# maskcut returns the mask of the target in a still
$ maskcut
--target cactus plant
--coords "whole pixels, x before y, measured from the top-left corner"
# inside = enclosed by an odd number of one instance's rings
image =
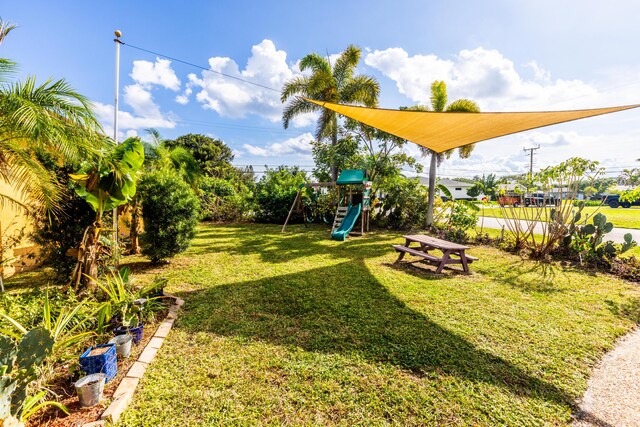
[[[621,249],[621,253],[628,251],[628,250],[637,245],[637,244],[633,239],[633,237],[631,233],[626,233],[624,236],[624,241],[622,244]]]
[[[24,403],[27,397],[27,387],[29,383],[37,379],[37,369],[51,352],[54,344],[54,340],[49,331],[39,326],[25,333],[19,343],[16,343],[10,338],[0,334],[0,348],[2,352],[0,358],[0,411],[0,421],[12,416],[19,417],[22,411]]]
[[[590,239],[591,247],[594,251],[596,247],[602,243],[602,239],[605,234],[610,232],[614,227],[612,223],[606,221],[606,216],[598,212],[593,218],[593,227],[595,228]]]

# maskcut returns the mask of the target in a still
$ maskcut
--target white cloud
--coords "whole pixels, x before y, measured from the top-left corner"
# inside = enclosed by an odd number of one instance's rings
[[[174,128],[176,125],[173,114],[162,112],[158,104],[154,101],[152,91],[158,86],[173,90],[179,90],[180,82],[174,72],[170,67],[170,61],[157,59],[155,63],[147,61],[134,61],[131,76],[135,83],[125,86],[123,90],[123,103],[132,109],[133,113],[120,109],[118,113],[119,139],[138,134],[139,129],[152,128]],[[113,135],[113,118],[114,106],[96,102],[93,107],[108,136]]]
[[[175,121],[170,118],[161,116],[155,117],[141,116],[137,116],[125,111],[119,111],[118,116],[119,138],[129,135],[127,134],[134,130],[149,128],[174,128],[176,125]],[[113,105],[103,104],[98,102],[94,102],[94,110],[100,122],[103,126],[106,135],[113,136],[113,123],[114,109]]]
[[[124,102],[132,108],[135,114],[146,117],[157,118],[162,116],[159,106],[154,103],[151,91],[138,84],[129,85],[124,88]]]
[[[593,100],[597,94],[596,88],[579,80],[551,80],[551,74],[532,61],[525,66],[534,70],[534,79],[528,81],[518,73],[512,61],[505,57],[498,50],[488,50],[480,47],[472,50],[463,50],[452,60],[441,59],[435,55],[419,55],[409,56],[407,52],[400,48],[393,48],[369,53],[364,60],[366,64],[380,71],[386,76],[395,81],[399,91],[416,103],[429,104],[430,86],[434,80],[443,80],[447,83],[450,101],[462,97],[476,100],[484,111],[506,111],[520,109],[528,110],[545,109],[564,101],[580,98],[589,98]]]
[[[306,127],[314,123],[318,120],[320,114],[317,112],[312,112],[308,113],[304,113],[294,117],[291,121],[291,125],[295,128],[301,128]]]
[[[290,138],[282,142],[268,145],[264,147],[260,147],[248,144],[244,144],[243,147],[247,152],[255,156],[260,156],[264,157],[273,156],[278,156],[295,154],[307,157],[311,153],[312,149],[311,143],[313,140],[313,136],[309,133],[305,133],[297,137]]]
[[[189,97],[192,93],[192,88],[191,88],[189,83],[188,82],[187,87],[182,95],[178,95],[175,99],[179,104],[184,105],[188,104],[189,100]]]
[[[535,79],[540,81],[549,82],[551,79],[551,72],[543,68],[535,61],[530,61],[522,65],[531,69],[532,69]]]
[[[197,91],[196,100],[203,104],[204,108],[211,109],[224,117],[241,118],[249,114],[258,115],[274,122],[280,121],[283,105],[280,101],[280,90],[285,82],[293,77],[294,73],[286,61],[286,51],[277,50],[272,41],[266,39],[252,48],[252,55],[249,59],[244,70],[240,70],[236,62],[229,58],[223,57],[213,57],[209,59],[209,67],[214,72],[202,71],[200,78],[194,74],[188,75],[190,85]],[[223,76],[217,73],[222,73],[236,78],[248,80],[275,90],[275,91],[246,83]]]
[[[450,101],[460,98],[476,99],[483,111],[514,111],[557,110],[577,108],[589,108],[636,103],[640,96],[639,67],[620,67],[602,70],[599,79],[587,83],[578,79],[554,79],[552,73],[534,61],[527,62],[519,69],[499,51],[480,48],[462,51],[450,59],[444,59],[434,55],[410,55],[399,47],[384,50],[370,52],[365,59],[366,64],[378,70],[395,82],[398,91],[416,103],[429,104],[430,84],[435,80],[444,80],[447,84]],[[521,148],[541,145],[534,158],[534,172],[575,156],[601,161],[601,165],[613,168],[628,167],[631,163],[629,153],[636,152],[638,128],[637,113],[623,112],[589,120],[557,125],[552,128],[527,132],[477,144],[471,158],[462,160],[455,154],[440,167],[439,176],[463,176],[470,177],[484,173],[495,173],[499,175],[522,173],[529,170],[529,158]],[[417,158],[421,164],[428,166],[428,159],[421,158],[416,146],[408,149],[409,154]]]
[[[177,91],[180,89],[180,81],[171,67],[171,61],[164,59],[157,58],[155,63],[143,60],[133,61],[133,69],[130,75],[135,82],[146,87],[153,85],[158,85],[170,90]]]

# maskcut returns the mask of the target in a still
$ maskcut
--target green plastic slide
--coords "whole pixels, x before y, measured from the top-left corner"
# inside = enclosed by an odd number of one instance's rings
[[[347,213],[341,224],[339,228],[332,232],[331,236],[332,240],[345,241],[349,233],[352,229],[357,221],[362,209],[362,204],[357,204],[355,205],[350,205],[348,209]]]

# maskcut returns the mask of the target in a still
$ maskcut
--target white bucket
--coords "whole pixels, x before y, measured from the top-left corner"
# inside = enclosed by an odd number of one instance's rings
[[[75,383],[75,387],[81,407],[87,407],[94,406],[100,402],[104,389],[106,378],[106,374],[102,373],[96,373],[83,377]]]

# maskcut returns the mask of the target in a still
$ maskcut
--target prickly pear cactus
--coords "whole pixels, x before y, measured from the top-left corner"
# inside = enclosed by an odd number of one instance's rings
[[[22,411],[22,407],[27,395],[27,387],[29,383],[37,378],[37,367],[42,364],[47,356],[51,353],[54,343],[54,339],[49,331],[44,328],[40,327],[33,329],[25,334],[17,345],[8,337],[0,335],[0,375],[0,421],[12,416],[18,417]]]
[[[4,335],[0,335],[0,373],[3,375],[11,373],[16,359],[17,353],[17,347],[12,339]]]
[[[625,252],[633,247],[637,245],[637,244],[633,239],[633,237],[631,233],[626,233],[624,236],[624,241],[622,244],[621,249],[621,253]]]
[[[11,414],[11,401],[12,395],[16,387],[16,381],[10,376],[16,359],[17,351],[17,347],[12,339],[3,335],[0,335],[0,416],[0,420],[7,419]]]
[[[7,375],[2,375],[4,376],[0,376],[0,421],[5,419],[11,416],[11,405],[12,397],[17,385],[17,382]]]
[[[614,226],[611,222],[607,222],[606,216],[598,212],[593,218],[593,225],[594,231],[588,234],[593,234],[590,240],[591,247],[595,250],[596,247],[601,244],[604,234],[608,233],[613,230]]]
[[[54,344],[54,339],[51,335],[50,331],[42,327],[38,327],[27,332],[22,338],[18,346],[17,364],[20,369],[28,369],[35,365],[40,365],[51,352]]]

